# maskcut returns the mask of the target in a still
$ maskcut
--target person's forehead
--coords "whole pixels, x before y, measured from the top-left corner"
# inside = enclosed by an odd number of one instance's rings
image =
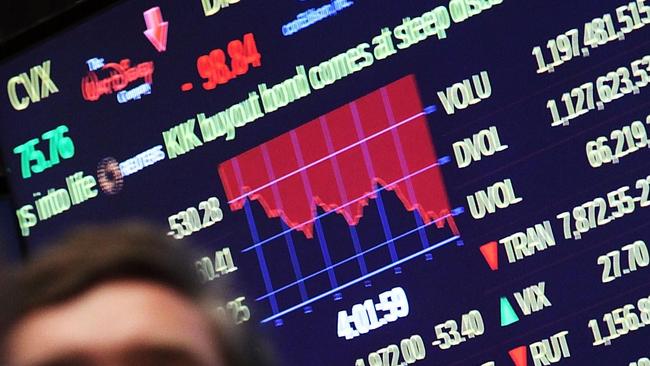
[[[133,351],[134,344],[140,347],[153,346],[170,346],[183,349],[206,358],[216,358],[215,342],[208,319],[196,304],[167,287],[146,281],[125,280],[104,283],[67,302],[35,311],[17,324],[9,338],[10,357],[28,361],[58,354],[71,353],[80,351],[97,354]]]

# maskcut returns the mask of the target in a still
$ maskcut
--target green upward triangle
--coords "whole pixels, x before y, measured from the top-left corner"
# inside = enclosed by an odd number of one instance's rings
[[[501,325],[503,327],[510,325],[519,321],[519,318],[513,308],[509,301],[506,297],[501,297],[500,300]]]

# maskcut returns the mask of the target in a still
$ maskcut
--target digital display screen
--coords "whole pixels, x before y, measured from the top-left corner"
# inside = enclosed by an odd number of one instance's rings
[[[343,366],[468,365],[650,365],[650,253],[650,101],[650,4],[644,0],[588,1],[443,0],[439,1],[301,0],[127,0],[117,4],[4,60],[0,66],[0,141],[13,192],[19,230],[31,250],[73,226],[142,217],[166,228],[170,237],[187,238],[196,246],[196,273],[205,283],[232,280],[239,285],[223,311],[237,322],[252,324],[271,341],[283,365]]]

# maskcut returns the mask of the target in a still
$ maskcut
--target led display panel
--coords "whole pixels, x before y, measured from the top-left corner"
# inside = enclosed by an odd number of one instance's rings
[[[328,0],[124,0],[5,58],[0,65],[0,143],[9,174],[19,231],[31,251],[73,226],[142,217],[160,226],[174,239],[189,239],[197,253],[196,273],[206,284],[229,280],[238,284],[227,306],[235,322],[252,325],[271,341],[283,365],[343,366],[468,365],[650,365],[650,251],[650,102],[650,4],[644,0],[590,1],[442,0],[436,1]]]

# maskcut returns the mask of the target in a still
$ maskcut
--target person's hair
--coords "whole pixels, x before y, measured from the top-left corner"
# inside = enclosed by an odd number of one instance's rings
[[[14,326],[29,314],[42,308],[62,303],[78,296],[100,284],[116,280],[129,279],[144,280],[163,285],[192,300],[200,307],[207,296],[195,272],[189,251],[149,226],[139,223],[128,223],[100,226],[90,226],[72,231],[28,263],[6,273],[0,284],[0,364],[5,364],[7,353],[6,337]],[[214,323],[215,345],[219,347],[227,366],[267,365],[266,352],[260,349],[261,344],[242,329],[237,329],[213,315]],[[218,294],[210,299],[220,301]]]

